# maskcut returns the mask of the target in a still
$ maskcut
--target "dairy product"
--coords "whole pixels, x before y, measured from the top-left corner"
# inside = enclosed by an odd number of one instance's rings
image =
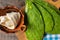
[[[18,12],[13,12],[9,13],[5,13],[7,14],[3,16],[0,16],[0,25],[2,25],[8,28],[9,29],[15,29],[15,28],[18,24],[18,23],[20,20],[20,13]]]

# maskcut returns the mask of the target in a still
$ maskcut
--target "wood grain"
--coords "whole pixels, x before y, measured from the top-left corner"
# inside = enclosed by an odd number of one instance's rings
[[[51,4],[52,4],[58,8],[60,8],[60,0],[55,1],[55,2],[51,0],[45,0],[48,2]]]
[[[18,31],[20,32],[16,32],[16,33],[18,40],[27,40],[27,38],[25,32],[24,32]]]
[[[19,7],[17,8],[21,8],[24,4],[25,5],[24,1],[26,0],[0,0],[0,8],[4,8],[5,6],[10,5],[10,6],[13,5]],[[25,40],[26,39],[25,35],[26,34],[20,31],[18,32],[16,32],[15,35],[17,36],[18,40]],[[58,8],[60,7],[60,0],[59,0],[55,2],[54,2],[51,0],[45,0],[48,2],[54,5]]]

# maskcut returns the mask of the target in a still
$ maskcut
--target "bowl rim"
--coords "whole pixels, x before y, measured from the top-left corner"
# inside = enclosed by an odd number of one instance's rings
[[[8,12],[6,11],[11,11],[12,10],[20,13],[21,17],[20,16],[20,20],[16,28],[11,30],[11,29],[6,28],[8,27],[3,27],[4,30],[2,31],[9,33],[13,33],[19,31],[25,31],[25,30],[26,28],[26,26],[24,24],[24,15],[22,11],[20,10],[15,6],[7,6],[3,9],[6,14]],[[22,30],[20,29],[23,27],[25,28],[24,30]]]

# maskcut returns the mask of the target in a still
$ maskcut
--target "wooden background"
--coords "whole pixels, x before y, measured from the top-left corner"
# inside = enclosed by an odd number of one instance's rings
[[[5,33],[1,31],[0,32],[0,40],[25,40],[26,38],[25,37],[25,33],[21,32],[20,31],[15,33],[9,34]],[[5,6],[9,6],[13,5],[18,7],[19,9],[25,5],[24,1],[26,0],[0,0],[0,8],[4,8]],[[60,0],[52,0],[54,1],[50,0],[45,0],[48,2],[54,5],[59,9],[60,7]]]
[[[60,7],[60,0],[45,0],[48,2],[54,5],[58,8]]]

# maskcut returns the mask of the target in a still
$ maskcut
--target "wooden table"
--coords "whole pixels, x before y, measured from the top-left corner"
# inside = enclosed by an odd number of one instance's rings
[[[60,8],[60,0],[52,0],[54,1],[50,0],[45,0],[48,2],[54,5],[58,8]]]
[[[4,8],[5,6],[9,6],[13,5],[18,7],[19,8],[20,8],[25,5],[24,1],[26,0],[0,0],[0,8]],[[25,34],[25,33],[18,31],[20,32],[17,32],[11,35],[14,35],[10,37],[16,38],[14,39],[16,40],[22,40],[26,39]],[[60,0],[59,0],[55,2],[51,0],[45,0],[48,2],[54,5],[58,8],[60,7]],[[0,31],[1,35],[4,35],[1,33]],[[3,33],[4,33],[4,32],[3,31]],[[10,34],[9,33],[9,35],[10,35]],[[7,37],[7,39],[8,39],[8,38]],[[11,40],[11,39],[10,38],[10,40]],[[12,38],[12,40],[13,40],[13,39]]]

